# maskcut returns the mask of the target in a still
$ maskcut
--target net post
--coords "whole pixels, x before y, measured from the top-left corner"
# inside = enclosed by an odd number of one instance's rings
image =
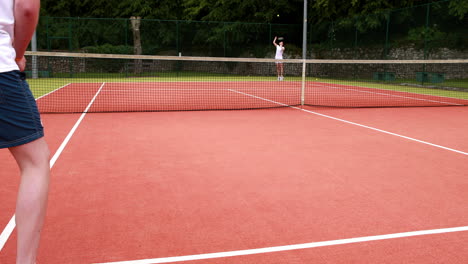
[[[305,88],[306,80],[305,82],[306,72],[306,61],[304,58],[302,66],[302,73],[301,90],[301,106],[304,106],[305,102]]]
[[[302,78],[301,97],[301,106],[304,106],[305,100],[305,73],[306,69],[307,43],[307,0],[304,0],[304,5],[303,26],[303,45],[302,52],[303,61],[302,72]]]
[[[33,79],[37,79],[38,77],[37,56],[35,55],[33,55],[32,58],[32,77]],[[32,37],[31,44],[31,51],[36,52],[37,50],[37,38],[36,31],[34,31],[34,33]]]

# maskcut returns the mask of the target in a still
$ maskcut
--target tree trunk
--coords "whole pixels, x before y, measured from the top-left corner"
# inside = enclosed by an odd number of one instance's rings
[[[132,16],[131,18],[131,22],[133,34],[134,48],[134,54],[137,55],[142,55],[141,36],[140,31],[141,17],[136,17]],[[134,69],[134,73],[139,75],[142,71],[142,60],[137,58],[134,62],[135,65]]]

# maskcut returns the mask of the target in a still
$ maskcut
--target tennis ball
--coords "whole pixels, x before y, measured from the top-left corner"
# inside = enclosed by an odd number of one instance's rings
[[[277,17],[280,17],[279,13],[278,15],[277,13]]]

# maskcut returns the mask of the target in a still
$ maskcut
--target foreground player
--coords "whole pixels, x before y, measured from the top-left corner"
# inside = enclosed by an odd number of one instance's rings
[[[35,262],[46,211],[50,171],[49,158],[50,152],[47,144],[43,137],[43,129],[35,100],[25,80],[24,70],[26,63],[24,54],[31,39],[38,20],[40,4],[40,0],[0,0],[0,144],[0,148],[8,148],[18,164],[21,176],[17,199],[15,216],[17,231],[17,247],[16,264],[34,264]]]
[[[278,38],[275,36],[273,43],[276,48],[276,50],[275,59],[280,60],[284,59],[283,58],[283,54],[285,49],[284,45],[283,38]],[[278,78],[280,81],[284,80],[284,66],[282,62],[276,62],[276,66]],[[279,44],[276,43],[277,39],[279,42]]]

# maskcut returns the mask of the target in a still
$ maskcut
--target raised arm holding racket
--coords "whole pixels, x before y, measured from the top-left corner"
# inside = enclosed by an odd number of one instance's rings
[[[279,37],[279,38],[275,36],[273,43],[276,48],[276,52],[275,57],[276,60],[281,60],[283,59],[283,54],[285,49],[284,44],[284,39],[283,37]],[[282,62],[278,61],[276,63],[277,74],[279,82],[280,81],[284,80],[284,66]],[[277,39],[279,42],[279,44],[276,43]]]

